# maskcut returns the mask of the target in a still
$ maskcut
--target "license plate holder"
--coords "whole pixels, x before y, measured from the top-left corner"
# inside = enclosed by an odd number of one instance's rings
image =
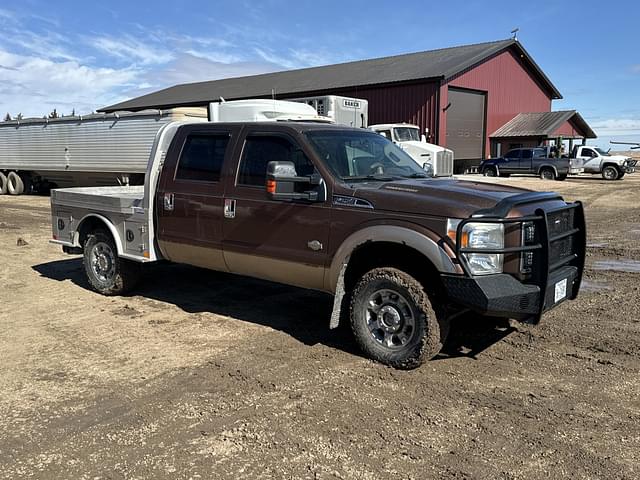
[[[554,292],[554,303],[557,303],[562,300],[566,298],[567,294],[567,288],[568,280],[569,279],[565,278],[555,283]]]

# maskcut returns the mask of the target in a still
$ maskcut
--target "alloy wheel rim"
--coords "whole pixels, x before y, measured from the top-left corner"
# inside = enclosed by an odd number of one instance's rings
[[[368,330],[371,336],[379,345],[392,350],[396,350],[405,347],[411,340],[415,332],[415,317],[407,299],[396,291],[388,289],[381,289],[372,293],[367,300],[365,316]]]
[[[100,242],[93,246],[90,256],[90,264],[92,271],[96,278],[102,282],[108,282],[114,277],[116,268],[115,262],[115,258],[113,251],[109,245],[103,242]]]

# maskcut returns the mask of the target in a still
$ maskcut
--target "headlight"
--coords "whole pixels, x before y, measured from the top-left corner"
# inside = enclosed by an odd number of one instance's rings
[[[471,222],[464,225],[461,232],[461,237],[459,240],[461,248],[496,250],[504,248],[504,225],[495,223],[475,223]],[[495,253],[462,253],[470,270],[473,275],[484,275],[497,273],[501,273],[503,269],[504,255]],[[457,231],[460,220],[454,219],[449,219],[447,228],[449,237],[456,241]]]

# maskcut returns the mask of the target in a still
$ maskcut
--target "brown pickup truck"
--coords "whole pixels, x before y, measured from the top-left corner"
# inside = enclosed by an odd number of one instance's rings
[[[52,191],[53,239],[69,253],[83,253],[87,279],[98,292],[112,296],[134,288],[147,261],[168,260],[332,293],[335,297],[331,328],[348,317],[357,343],[369,357],[398,368],[413,368],[437,354],[444,343],[452,316],[465,310],[537,323],[543,313],[578,294],[584,266],[585,226],[581,202],[567,203],[556,193],[537,193],[493,184],[429,177],[406,153],[382,136],[371,131],[324,124],[284,122],[169,124],[158,133],[143,186],[62,189]]]

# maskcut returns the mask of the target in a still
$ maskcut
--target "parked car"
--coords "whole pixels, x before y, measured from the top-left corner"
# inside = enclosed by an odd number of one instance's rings
[[[556,193],[531,192],[513,187],[430,177],[410,156],[383,136],[368,130],[320,123],[276,121],[270,122],[172,123],[161,127],[149,160],[144,186],[92,187],[53,190],[51,198],[53,242],[62,245],[64,252],[83,255],[85,276],[96,291],[106,295],[120,295],[136,287],[146,263],[165,260],[269,280],[330,293],[335,296],[329,327],[336,327],[342,317],[348,319],[358,345],[371,358],[398,368],[413,368],[440,352],[454,315],[467,311],[537,323],[545,312],[578,295],[584,266],[586,238],[582,203],[567,203]],[[247,301],[260,308],[260,291],[247,292]]]
[[[579,145],[581,146],[575,146],[570,156],[582,165],[585,173],[595,174],[599,174],[606,180],[621,180],[626,174],[635,172],[637,161],[628,156],[620,155],[611,155],[608,150],[606,151],[598,147]]]
[[[569,159],[564,157],[558,158],[550,157],[548,148],[544,147],[538,147],[534,148],[519,148],[511,150],[505,155],[501,157],[484,160],[480,165],[479,172],[485,176],[508,176],[514,174],[527,174],[536,175],[545,180],[565,180],[569,174],[577,173],[581,170],[578,168],[573,169]]]

